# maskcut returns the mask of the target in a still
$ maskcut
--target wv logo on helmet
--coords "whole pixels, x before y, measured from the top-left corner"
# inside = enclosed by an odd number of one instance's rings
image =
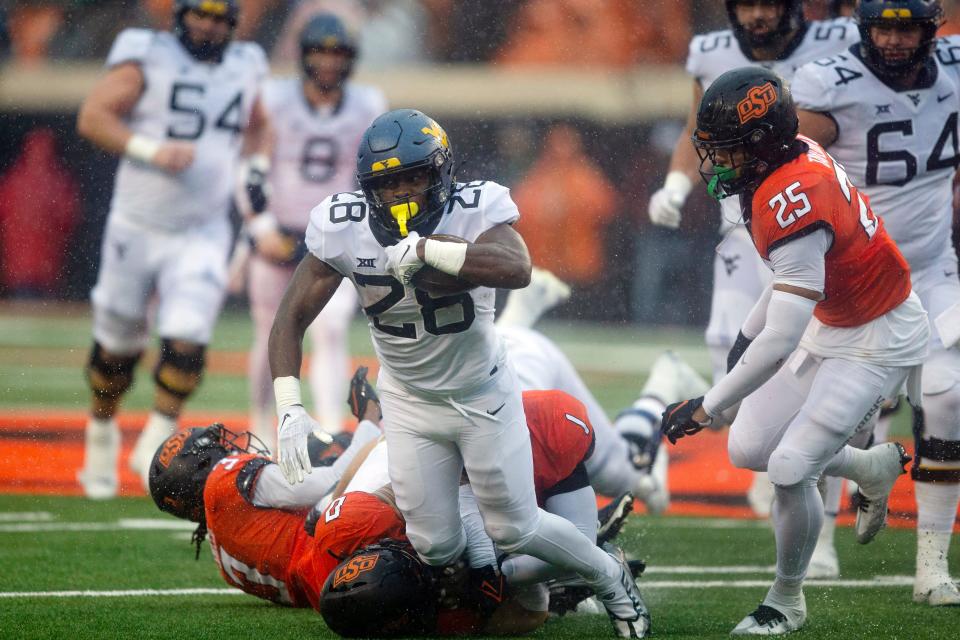
[[[759,87],[753,87],[747,92],[747,96],[737,104],[740,123],[744,124],[752,119],[761,117],[767,113],[770,106],[776,102],[777,96],[775,88],[771,82],[767,82]]]
[[[356,556],[336,571],[334,578],[333,588],[357,578],[361,573],[367,572],[373,569],[377,563],[379,556],[375,554]]]

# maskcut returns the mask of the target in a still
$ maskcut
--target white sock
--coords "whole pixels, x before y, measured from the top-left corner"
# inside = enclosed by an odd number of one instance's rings
[[[120,445],[120,431],[115,418],[109,418],[103,419],[90,416],[88,419],[85,432],[84,469],[97,473],[115,474]]]
[[[916,572],[917,577],[925,582],[939,583],[949,581],[948,553],[952,532],[940,532],[925,530],[917,530],[917,539]]]
[[[630,433],[647,438],[653,437],[660,425],[660,421],[665,405],[655,397],[643,396],[632,404],[633,411],[625,414],[618,418],[614,425],[617,430],[623,433]]]

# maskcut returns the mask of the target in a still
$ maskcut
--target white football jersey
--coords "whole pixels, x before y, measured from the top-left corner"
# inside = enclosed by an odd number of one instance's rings
[[[246,42],[230,42],[219,64],[203,63],[192,57],[173,34],[143,29],[127,29],[118,34],[107,60],[108,67],[130,62],[137,64],[144,75],[144,90],[126,122],[133,132],[161,141],[185,141],[195,144],[194,162],[180,174],[171,174],[124,156],[119,162],[110,214],[144,226],[173,231],[228,215],[242,139],[252,108],[268,69],[265,55],[258,44]]]
[[[798,68],[807,63],[839,51],[860,40],[856,23],[849,18],[838,18],[833,20],[808,22],[777,60],[757,61],[741,48],[731,28],[695,36],[691,41],[686,66],[687,73],[695,78],[704,91],[723,73],[745,66],[760,66],[772,70],[789,82]],[[742,219],[738,195],[721,200],[722,227]]]
[[[884,218],[886,228],[914,270],[930,265],[951,248],[952,202],[952,183],[960,158],[958,143],[958,111],[960,107],[960,37],[938,39],[935,58],[936,74],[923,88],[898,92],[883,83],[862,61],[854,48],[804,66],[794,78],[793,95],[798,108],[829,114],[837,124],[838,138],[829,148],[830,154],[845,167],[849,179],[869,197],[871,208]]]
[[[374,236],[368,224],[369,211],[362,192],[334,194],[312,210],[306,236],[307,247],[314,255],[353,282],[368,319],[375,349],[380,363],[397,382],[413,389],[435,394],[451,394],[473,387],[490,378],[499,361],[499,339],[494,329],[494,288],[478,287],[461,294],[435,298],[423,291],[404,286],[386,270],[386,252]],[[434,233],[458,236],[472,243],[484,232],[501,223],[514,223],[520,215],[506,187],[487,181],[458,183]]]
[[[272,188],[270,210],[281,225],[300,230],[307,228],[310,210],[330,194],[350,191],[356,188],[356,157],[362,135],[375,118],[387,110],[386,99],[379,89],[347,82],[344,86],[343,98],[335,108],[316,110],[306,101],[301,78],[272,78],[264,86],[263,101],[276,137],[269,180]]]

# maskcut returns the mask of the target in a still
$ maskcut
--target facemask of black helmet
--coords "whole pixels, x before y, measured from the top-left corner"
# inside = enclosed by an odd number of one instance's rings
[[[930,58],[935,44],[937,30],[943,21],[943,10],[938,0],[862,0],[854,13],[861,36],[861,50],[866,61],[880,75],[895,78],[908,74],[922,65]]]
[[[207,479],[216,464],[225,457],[239,453],[252,453],[269,456],[269,452],[260,440],[250,433],[238,434],[217,423],[208,427],[183,430],[170,437],[159,447],[152,460],[149,473],[149,486],[150,494],[158,508],[177,517],[199,523],[192,542],[197,544],[197,553],[206,534],[206,529],[203,494]]]
[[[177,0],[174,5],[174,33],[190,55],[202,62],[220,62],[224,52],[230,41],[237,22],[238,10],[236,0]],[[198,15],[212,18],[219,21],[225,21],[229,28],[227,35],[220,42],[197,36],[187,24],[188,20],[187,15],[191,11]]]
[[[752,186],[767,169],[767,164],[752,154],[742,138],[727,140],[710,140],[707,133],[697,130],[693,137],[693,142],[700,160],[699,172],[707,187],[708,194],[717,201],[742,192]],[[749,135],[762,141],[763,132],[758,129]]]

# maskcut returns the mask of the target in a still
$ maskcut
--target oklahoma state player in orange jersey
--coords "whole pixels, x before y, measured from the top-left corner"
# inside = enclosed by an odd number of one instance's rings
[[[366,420],[361,422],[350,446],[331,467],[315,468],[302,485],[288,485],[276,464],[259,453],[250,453],[235,444],[238,437],[219,425],[181,432],[167,440],[156,453],[151,469],[151,495],[162,510],[199,523],[198,540],[209,533],[212,551],[225,581],[252,595],[284,605],[317,609],[324,581],[343,559],[358,550],[384,539],[405,540],[403,521],[390,500],[390,491],[375,491],[389,483],[384,457],[382,466],[377,461],[384,444],[375,447],[379,432],[369,419],[380,415],[375,396],[365,407]],[[540,469],[535,478],[538,494],[544,501],[586,487],[591,495],[588,512],[581,519],[596,533],[596,500],[588,486],[583,461],[593,449],[594,435],[582,403],[564,393],[556,392],[530,392],[524,406],[529,412],[536,468]],[[365,475],[373,485],[370,491],[352,490],[334,499],[326,509],[316,510],[304,525],[310,506],[331,490],[351,463],[365,461],[361,468],[383,469],[383,476]],[[477,620],[475,615],[448,615],[444,620],[447,629],[466,629]]]
[[[716,199],[740,193],[742,214],[759,254],[773,271],[773,282],[749,314],[728,359],[729,374],[703,396],[667,406],[661,428],[671,442],[700,430],[742,400],[728,439],[728,453],[734,466],[767,472],[775,488],[776,578],[761,605],[732,630],[733,635],[779,635],[801,628],[807,616],[802,584],[823,520],[823,504],[816,485],[822,473],[856,480],[863,498],[857,517],[857,540],[866,545],[885,524],[887,497],[909,458],[899,444],[889,443],[864,451],[845,444],[854,434],[870,426],[884,400],[895,397],[906,381],[911,402],[919,401],[919,366],[925,354],[928,337],[926,314],[911,289],[908,265],[863,196],[848,180],[843,169],[815,142],[798,136],[797,112],[784,80],[771,71],[753,67],[726,72],[706,92],[699,106],[693,143],[701,159],[701,174]]]

